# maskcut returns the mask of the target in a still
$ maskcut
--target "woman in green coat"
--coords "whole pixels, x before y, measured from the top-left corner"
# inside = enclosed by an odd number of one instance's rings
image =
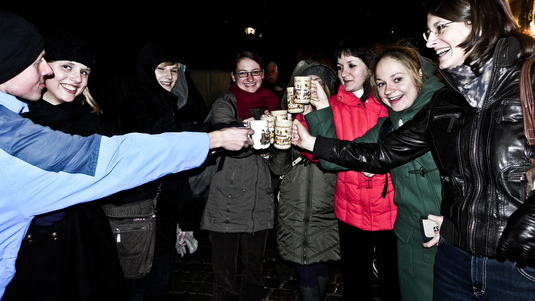
[[[398,212],[394,227],[398,243],[398,267],[402,300],[411,301],[431,301],[433,296],[433,270],[436,248],[424,248],[422,244],[423,240],[420,228],[420,220],[427,218],[429,214],[440,215],[441,187],[439,173],[432,157],[429,152],[414,160],[390,171],[395,189],[394,200],[398,208]],[[379,45],[374,49],[370,67],[372,74],[370,79],[376,98],[382,100],[389,108],[389,117],[380,119],[377,125],[371,129],[364,135],[355,140],[361,142],[375,142],[390,131],[397,128],[410,119],[426,104],[430,101],[433,94],[444,85],[436,75],[436,67],[430,60],[419,55],[417,51],[411,45],[395,45]],[[323,114],[316,114],[314,120],[310,120],[308,114],[306,118],[313,135],[325,135],[329,129],[316,123],[326,124],[326,120],[333,117],[329,110],[317,110]],[[321,96],[317,102],[321,102]],[[322,95],[319,89],[318,94]]]

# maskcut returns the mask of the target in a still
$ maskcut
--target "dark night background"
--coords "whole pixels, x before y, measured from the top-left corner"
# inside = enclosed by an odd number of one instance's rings
[[[324,1],[320,3],[309,1],[218,1],[211,3],[196,0],[182,1],[140,1],[136,4],[132,1],[125,5],[101,2],[64,3],[52,1],[33,4],[19,0],[20,4],[4,4],[13,6],[4,9],[14,12],[33,22],[40,29],[59,27],[80,31],[93,39],[104,61],[114,61],[122,65],[131,64],[139,47],[149,40],[164,39],[173,40],[193,67],[211,69],[225,67],[233,62],[233,56],[239,49],[246,48],[257,50],[265,55],[286,60],[294,60],[300,51],[309,52],[322,51],[330,53],[341,39],[354,35],[365,35],[378,39],[414,38],[417,43],[422,42],[421,33],[425,28],[425,13],[420,0],[397,1],[387,0]],[[263,37],[246,36],[244,30],[246,26],[256,27]]]
[[[426,27],[426,15],[422,0],[358,0],[350,1],[332,0],[323,2],[282,0],[266,1],[217,1],[211,3],[197,0],[181,1],[133,1],[120,4],[113,1],[104,2],[88,1],[79,3],[51,1],[34,4],[19,0],[1,5],[3,9],[21,15],[33,23],[43,32],[56,28],[78,31],[92,40],[98,51],[98,69],[92,73],[90,87],[103,108],[110,106],[108,112],[115,111],[116,102],[122,95],[113,90],[128,89],[119,77],[133,73],[137,51],[145,42],[160,40],[172,41],[188,66],[188,70],[231,70],[237,51],[244,49],[256,50],[265,60],[274,59],[278,63],[281,76],[289,76],[294,66],[303,56],[322,55],[331,58],[336,46],[341,40],[355,35],[374,41],[394,41],[408,38],[426,54],[422,34]],[[244,34],[247,26],[255,27],[257,31],[255,36]]]

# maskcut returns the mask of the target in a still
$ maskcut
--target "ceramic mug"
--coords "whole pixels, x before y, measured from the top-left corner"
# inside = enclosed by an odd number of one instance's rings
[[[283,119],[287,120],[288,118],[288,111],[286,110],[274,110],[270,112],[271,114],[272,115],[277,117],[277,121],[279,119]]]
[[[292,132],[292,128],[293,122],[290,120],[277,119],[275,123],[275,138],[274,147],[278,149],[289,149],[291,146]]]
[[[251,137],[253,141],[252,147],[255,149],[267,149],[270,145],[270,134],[267,120],[252,120],[247,122],[247,127],[252,128],[254,132]]]
[[[309,104],[311,99],[311,77],[309,76],[297,76],[295,77],[294,78],[294,94],[293,101],[297,104]]]
[[[287,100],[288,112],[291,113],[302,113],[304,110],[303,104],[299,104],[295,103],[294,98],[294,87],[287,87]]]
[[[270,134],[270,143],[273,144],[274,142],[274,136],[275,122],[277,118],[276,116],[270,115],[262,115],[260,119],[263,120],[267,120],[268,122],[268,127]]]

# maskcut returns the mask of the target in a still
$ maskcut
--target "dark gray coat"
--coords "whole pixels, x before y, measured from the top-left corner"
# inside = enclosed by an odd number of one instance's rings
[[[218,232],[235,233],[241,232],[250,233],[273,228],[274,220],[274,199],[268,160],[263,158],[252,149],[243,149],[245,150],[225,154],[223,168],[214,175],[210,184],[209,193],[201,221],[201,229]],[[236,98],[229,90],[215,101],[212,108],[213,123],[229,123],[242,120],[235,120],[235,108]]]

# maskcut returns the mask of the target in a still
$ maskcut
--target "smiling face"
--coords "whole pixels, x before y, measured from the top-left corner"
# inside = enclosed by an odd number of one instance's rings
[[[428,13],[427,22],[427,26],[430,31],[426,44],[426,47],[434,49],[438,57],[439,65],[439,69],[449,69],[463,64],[468,54],[465,52],[464,48],[459,47],[460,44],[466,40],[471,31],[471,25],[465,22],[455,22],[432,15]]]
[[[49,63],[54,72],[54,76],[46,79],[46,86],[47,90],[43,96],[43,99],[48,102],[55,105],[67,102],[72,102],[76,97],[82,93],[87,86],[90,72],[89,68],[83,64],[72,61],[54,61]]]
[[[340,80],[346,91],[351,92],[355,92],[363,88],[363,83],[367,80],[369,73],[369,69],[360,58],[354,56],[342,54],[337,60],[337,73]]]
[[[263,78],[264,78],[264,73],[259,64],[255,61],[251,59],[247,58],[242,58],[237,64],[236,71],[231,73],[232,80],[236,83],[238,87],[247,92],[254,93],[261,87]]]
[[[178,78],[178,64],[174,63],[167,63],[163,62],[158,65],[155,70],[155,74],[157,82],[159,83],[161,87],[170,92],[176,83]]]
[[[375,75],[378,94],[381,100],[394,111],[399,112],[411,107],[418,96],[418,89],[409,72],[398,60],[390,57],[385,57],[379,61],[375,69]]]
[[[27,100],[35,101],[40,99],[42,91],[45,87],[45,77],[51,76],[53,72],[51,68],[44,58],[45,51],[42,51],[35,61],[24,70],[14,77],[1,84],[0,82],[0,90],[8,94],[23,98]]]

